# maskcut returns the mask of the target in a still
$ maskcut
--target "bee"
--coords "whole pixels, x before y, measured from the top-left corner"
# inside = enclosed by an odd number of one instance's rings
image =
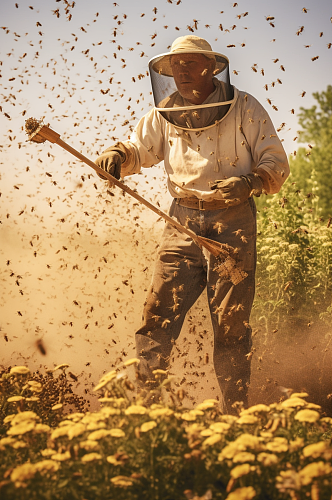
[[[204,359],[204,363],[207,364],[209,363],[209,354],[207,353],[205,353]]]
[[[6,342],[8,342],[8,338],[7,334],[4,334],[4,338]]]
[[[183,389],[179,389],[176,394],[178,399],[181,401],[183,401],[183,400],[185,396],[185,391]]]
[[[316,56],[310,59],[313,61],[314,61],[318,59],[319,57],[320,56]]]
[[[78,377],[71,372],[69,370],[68,374],[74,381],[78,381]]]
[[[42,355],[46,355],[47,353],[47,352],[43,343],[42,339],[38,339],[36,342],[36,346]]]

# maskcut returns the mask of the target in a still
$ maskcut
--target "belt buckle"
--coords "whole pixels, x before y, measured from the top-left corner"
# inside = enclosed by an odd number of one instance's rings
[[[201,210],[205,210],[204,205],[204,200],[199,199],[198,202],[198,209]]]

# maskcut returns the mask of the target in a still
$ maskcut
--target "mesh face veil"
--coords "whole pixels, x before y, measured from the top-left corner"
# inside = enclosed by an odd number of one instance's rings
[[[201,130],[212,126],[226,115],[234,99],[233,88],[230,84],[229,73],[229,62],[226,56],[212,51],[209,43],[198,37],[189,35],[176,39],[169,53],[160,55],[150,60],[149,67],[155,106],[165,119],[177,127],[186,130]]]

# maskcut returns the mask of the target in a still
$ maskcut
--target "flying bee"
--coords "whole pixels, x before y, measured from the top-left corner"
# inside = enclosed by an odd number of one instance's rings
[[[71,372],[69,371],[68,373],[71,378],[75,381],[78,381],[78,377]]]
[[[36,346],[42,355],[46,355],[47,353],[47,352],[43,343],[42,339],[38,339],[36,342]]]

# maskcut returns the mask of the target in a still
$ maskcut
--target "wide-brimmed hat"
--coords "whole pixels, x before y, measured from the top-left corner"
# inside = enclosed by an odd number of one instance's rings
[[[176,54],[191,53],[198,53],[215,60],[216,64],[214,72],[215,75],[221,72],[229,63],[228,58],[221,54],[214,52],[210,44],[204,39],[194,35],[187,35],[178,38],[174,41],[169,52],[153,58],[151,61],[151,67],[155,72],[165,76],[173,76],[173,73],[171,65],[171,56]]]

